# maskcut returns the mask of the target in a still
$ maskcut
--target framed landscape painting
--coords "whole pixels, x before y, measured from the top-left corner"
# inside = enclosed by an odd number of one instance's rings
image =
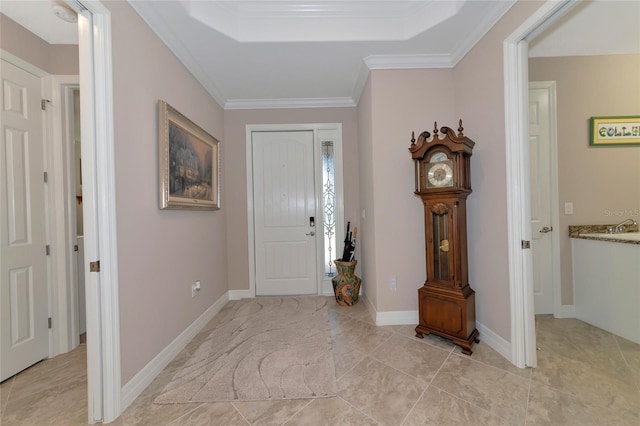
[[[161,99],[158,103],[159,133],[159,177],[160,209],[190,209],[211,210],[220,209],[219,148],[219,141],[172,107]]]

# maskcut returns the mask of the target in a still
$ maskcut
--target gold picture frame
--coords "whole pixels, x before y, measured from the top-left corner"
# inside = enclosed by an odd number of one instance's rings
[[[164,101],[158,100],[159,164],[159,189],[160,209],[216,210],[220,208],[220,168],[219,141]]]
[[[614,117],[590,117],[590,146],[617,146],[640,145],[640,116],[618,116]]]

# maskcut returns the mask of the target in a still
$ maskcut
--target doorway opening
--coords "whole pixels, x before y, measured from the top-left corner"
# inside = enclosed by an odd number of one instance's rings
[[[336,256],[337,236],[344,232],[342,164],[342,125],[336,124],[253,125],[246,126],[249,260],[250,288],[246,297],[264,294],[333,294],[331,279],[336,272],[332,261]],[[273,225],[276,221],[280,225],[283,217],[292,222],[278,231]],[[298,209],[290,210],[292,205],[304,205],[304,211]],[[302,198],[293,203],[292,197]],[[296,187],[292,192],[286,189]],[[272,250],[277,246],[280,251]]]
[[[525,249],[526,243],[532,241],[528,139],[529,135],[528,122],[528,42],[578,3],[576,0],[567,0],[562,2],[548,1],[543,5],[505,40],[504,45],[506,165],[507,179],[509,278],[511,314],[511,362],[520,368],[537,366],[535,329],[535,315],[533,283],[533,264],[531,250]]]

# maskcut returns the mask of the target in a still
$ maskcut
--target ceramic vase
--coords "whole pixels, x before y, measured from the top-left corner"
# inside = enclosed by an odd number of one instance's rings
[[[361,279],[355,275],[356,260],[348,262],[344,262],[340,260],[334,260],[337,270],[337,275],[332,278],[332,282],[337,303],[342,306],[354,306],[358,301],[361,283]]]

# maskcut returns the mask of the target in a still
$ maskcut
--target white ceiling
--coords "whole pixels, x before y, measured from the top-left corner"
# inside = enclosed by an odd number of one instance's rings
[[[385,68],[452,67],[487,32],[512,5],[513,1],[444,1],[440,0],[350,1],[174,1],[152,2],[140,0],[129,0],[130,4],[221,104],[227,108],[324,105],[351,106],[357,101],[369,69]]]
[[[353,106],[357,101],[369,71],[373,69],[453,67],[513,4],[514,0],[297,0],[222,0],[128,0],[131,5],[221,105],[228,109],[321,106]],[[595,0],[582,2],[531,42],[531,56],[561,56],[621,53],[640,53],[640,1]],[[0,11],[52,44],[77,43],[77,30],[74,25],[60,20],[51,13],[52,1],[1,0]]]
[[[78,44],[78,33],[77,24],[64,21],[56,16],[53,12],[53,5],[65,5],[62,0],[43,1],[31,0],[0,0],[0,12],[9,17],[41,38],[51,44]]]

